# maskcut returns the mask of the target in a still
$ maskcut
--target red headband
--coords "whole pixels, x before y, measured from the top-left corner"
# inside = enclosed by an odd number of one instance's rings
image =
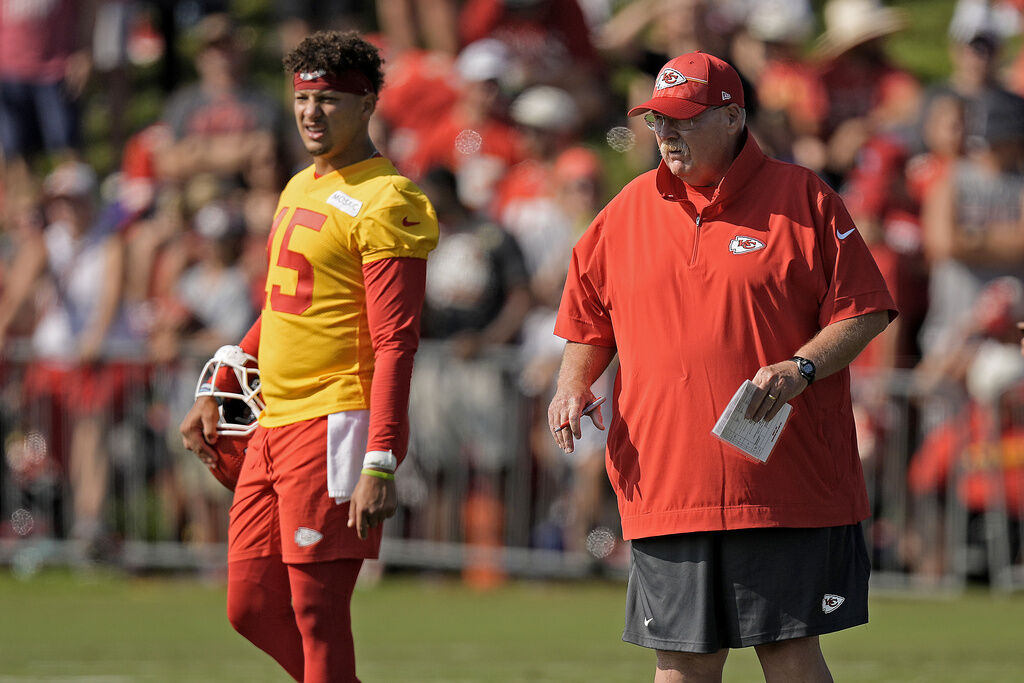
[[[311,72],[295,72],[293,81],[295,90],[331,90],[359,95],[364,95],[374,91],[373,85],[368,77],[360,72],[351,70],[338,74],[318,70]]]

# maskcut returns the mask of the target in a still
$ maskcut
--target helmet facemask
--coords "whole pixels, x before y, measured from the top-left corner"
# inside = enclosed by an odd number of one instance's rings
[[[261,387],[260,376],[256,358],[246,353],[238,346],[226,345],[219,348],[213,357],[205,364],[196,387],[196,396],[211,396],[218,402],[219,412],[217,434],[233,436],[247,436],[256,429],[258,416],[265,407],[260,391]]]

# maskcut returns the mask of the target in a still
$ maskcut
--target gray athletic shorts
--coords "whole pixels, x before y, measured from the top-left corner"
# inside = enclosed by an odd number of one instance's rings
[[[627,594],[624,641],[659,650],[705,653],[827,633],[866,623],[870,564],[860,524],[827,528],[765,528],[681,534],[633,540]]]

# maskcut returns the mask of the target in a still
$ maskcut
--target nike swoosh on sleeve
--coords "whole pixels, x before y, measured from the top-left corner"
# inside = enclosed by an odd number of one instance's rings
[[[408,217],[404,217],[402,221],[403,226],[408,227],[415,226],[413,225],[417,225],[421,222],[419,221],[410,221]]]
[[[852,228],[845,232],[840,232],[837,230],[836,234],[839,240],[843,240],[855,231],[855,228]]]

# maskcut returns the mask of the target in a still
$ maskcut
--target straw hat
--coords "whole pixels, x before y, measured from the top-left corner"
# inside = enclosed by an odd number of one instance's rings
[[[816,43],[814,51],[817,58],[825,60],[832,59],[854,47],[871,40],[900,31],[907,26],[907,16],[903,10],[884,6],[877,0],[829,0],[824,9],[824,21],[826,30]]]

